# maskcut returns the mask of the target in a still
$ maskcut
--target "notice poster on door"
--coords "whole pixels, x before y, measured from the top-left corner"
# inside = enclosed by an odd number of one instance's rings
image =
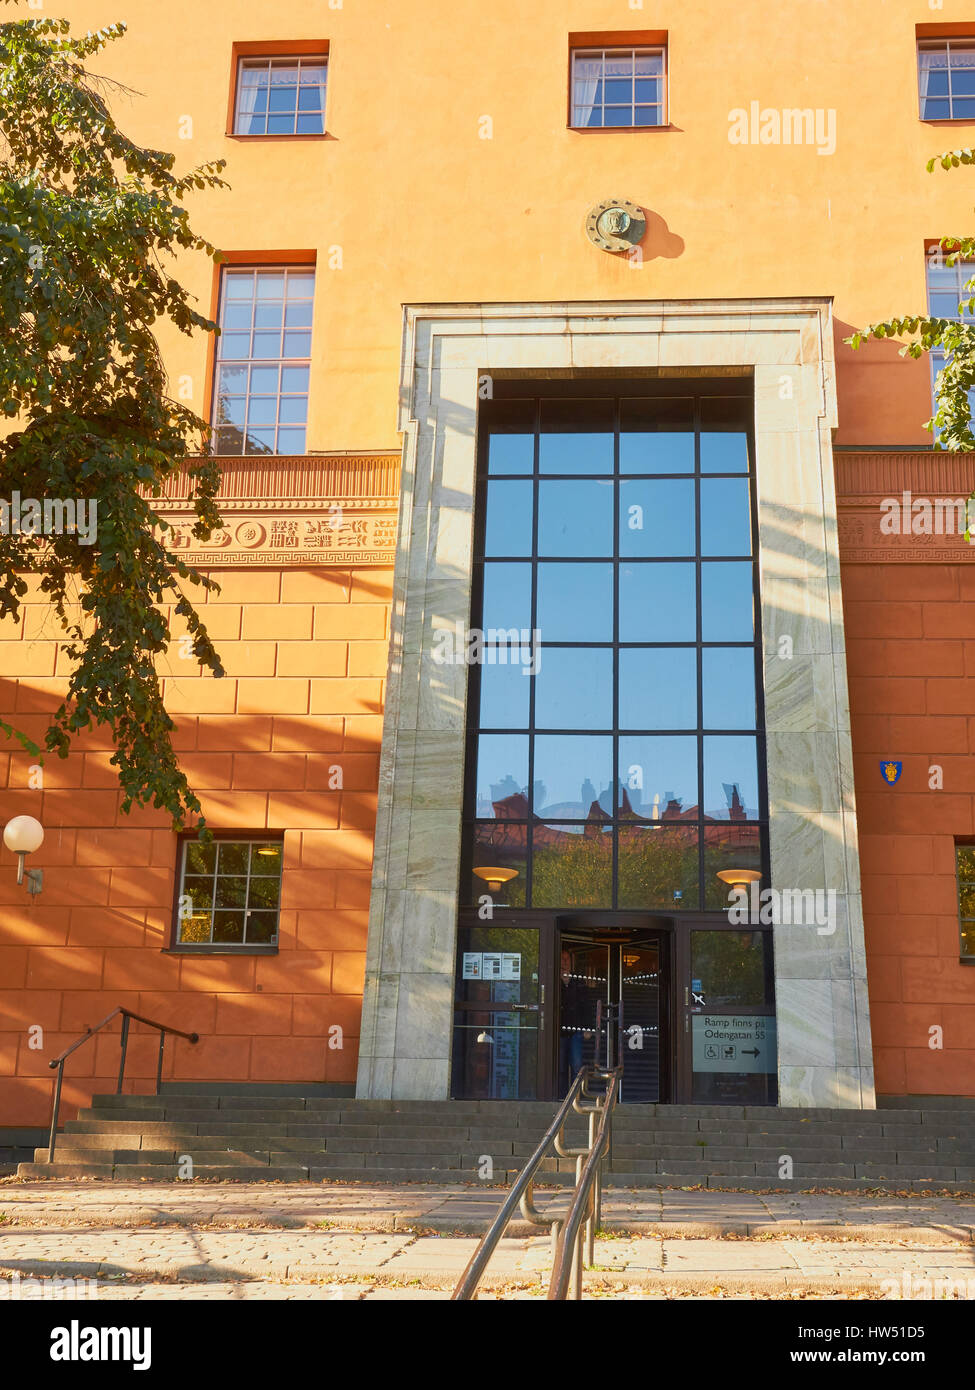
[[[508,981],[521,981],[521,953],[506,953],[502,953],[501,979]]]
[[[480,980],[482,976],[482,953],[478,952],[463,952],[462,975],[463,980]]]
[[[487,981],[503,979],[502,972],[503,954],[499,952],[483,952],[481,956],[481,978]]]
[[[753,1015],[717,1015],[705,1013],[692,1015],[693,1068],[696,1073],[773,1073],[776,1069],[776,1023],[773,1017]]]

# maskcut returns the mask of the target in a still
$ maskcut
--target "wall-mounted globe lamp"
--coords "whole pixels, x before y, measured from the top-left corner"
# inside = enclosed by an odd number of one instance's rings
[[[25,856],[37,850],[44,841],[44,830],[40,822],[30,816],[22,815],[13,818],[6,824],[3,834],[4,846],[18,856],[17,884],[22,885],[26,876],[28,892],[33,896],[41,893],[43,881],[43,871],[39,869],[25,870]]]

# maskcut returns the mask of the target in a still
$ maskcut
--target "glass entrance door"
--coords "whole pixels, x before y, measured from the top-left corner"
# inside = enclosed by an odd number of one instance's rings
[[[620,1095],[621,1102],[646,1103],[661,1100],[661,1022],[662,946],[658,936],[633,933],[627,940],[611,941],[562,934],[560,945],[558,1000],[556,1094],[564,1097],[573,1076],[583,1064],[604,1063],[607,1055],[607,1006],[611,1006],[619,1021],[613,1048],[624,1069]]]

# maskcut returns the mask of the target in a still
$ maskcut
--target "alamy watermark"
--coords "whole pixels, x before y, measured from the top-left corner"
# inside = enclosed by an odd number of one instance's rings
[[[879,527],[882,534],[913,535],[968,535],[971,543],[972,523],[975,519],[975,502],[968,497],[945,498],[915,497],[909,490],[904,490],[899,498],[884,498],[880,504],[881,516]]]
[[[837,925],[837,895],[834,889],[759,889],[757,882],[752,882],[747,887],[735,886],[729,894],[731,905],[728,909],[729,924],[736,926],[755,925],[816,926],[818,935],[834,935]]]
[[[798,145],[816,146],[817,155],[832,155],[836,149],[836,110],[832,108],[762,108],[758,100],[752,100],[747,108],[734,108],[728,114],[729,126],[728,139],[731,144]]]
[[[439,665],[504,665],[521,666],[523,675],[535,675],[541,670],[541,629],[492,629],[466,628],[462,621],[458,621],[453,628],[438,629],[433,635],[433,661]]]
[[[68,498],[22,498],[20,491],[13,491],[9,500],[0,498],[0,536],[20,535],[37,537],[75,533],[80,544],[87,546],[94,544],[97,537],[97,500]]]

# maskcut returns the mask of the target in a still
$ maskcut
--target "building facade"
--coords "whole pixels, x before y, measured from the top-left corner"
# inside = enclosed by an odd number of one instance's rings
[[[201,607],[228,674],[204,678],[179,630],[160,670],[182,760],[216,838],[204,846],[149,809],[122,816],[109,741],[94,730],[63,763],[4,751],[3,819],[33,814],[44,826],[42,894],[25,895],[7,850],[0,857],[0,1125],[41,1125],[51,1103],[48,1060],[119,1005],[201,1036],[168,1049],[165,1076],[203,1082],[322,1084],[369,1098],[551,1098],[601,1041],[608,1009],[621,1013],[626,1099],[871,1108],[878,1094],[975,1095],[975,633],[964,503],[973,485],[966,457],[931,450],[931,368],[883,342],[852,352],[852,328],[907,311],[956,316],[964,274],[931,251],[971,215],[968,171],[926,173],[926,159],[975,132],[975,11],[889,0],[871,15],[836,0],[779,12],[749,0],[716,26],[711,5],[588,0],[472,10],[426,0],[400,15],[369,0],[314,0],[273,18],[254,0],[198,6],[68,0],[60,8],[78,30],[125,18],[129,33],[100,57],[99,70],[135,93],[112,99],[126,132],[188,165],[223,156],[230,188],[200,194],[191,221],[226,254],[221,267],[187,257],[175,271],[222,327],[217,341],[160,331],[174,392],[209,421],[222,472],[222,528],[203,546],[191,536],[185,482],[164,503],[176,550],[221,583]],[[64,689],[63,635],[39,591],[0,628],[0,713],[36,739]],[[66,1111],[115,1084],[118,1037],[104,1032],[67,1065]],[[140,1090],[155,1078],[156,1038],[133,1032],[127,1075]]]

